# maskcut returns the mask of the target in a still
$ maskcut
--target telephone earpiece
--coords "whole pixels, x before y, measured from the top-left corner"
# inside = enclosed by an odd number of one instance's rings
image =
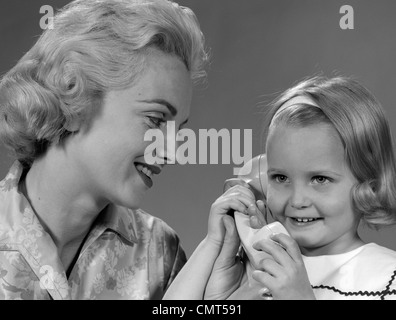
[[[238,178],[243,179],[247,183],[248,183],[256,198],[256,200],[262,200],[265,202],[266,198],[267,184],[268,180],[267,179],[267,161],[266,154],[260,154],[247,162],[241,169],[239,173]]]

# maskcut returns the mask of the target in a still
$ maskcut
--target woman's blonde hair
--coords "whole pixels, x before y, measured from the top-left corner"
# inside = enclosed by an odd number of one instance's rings
[[[396,168],[391,131],[385,114],[379,102],[366,88],[356,81],[347,77],[336,77],[332,78],[318,77],[313,77],[299,83],[282,94],[273,102],[267,118],[267,135],[272,128],[280,124],[286,124],[303,127],[320,123],[332,125],[336,130],[344,146],[346,162],[358,182],[352,191],[352,200],[356,212],[362,216],[362,220],[369,226],[375,228],[396,223]],[[315,105],[297,103],[291,108],[279,109],[285,102],[297,96],[304,96],[313,101]]]
[[[0,138],[7,147],[12,150],[17,159],[28,165],[36,158],[45,152],[49,145],[57,143],[69,133],[67,129],[68,125],[77,119],[81,120],[89,119],[96,107],[100,105],[106,92],[129,87],[144,70],[146,57],[153,48],[176,56],[182,60],[194,81],[205,76],[204,67],[207,56],[204,46],[204,38],[195,15],[190,9],[167,0],[76,0],[67,5],[55,15],[53,28],[45,30],[36,43],[2,79],[0,86]]]

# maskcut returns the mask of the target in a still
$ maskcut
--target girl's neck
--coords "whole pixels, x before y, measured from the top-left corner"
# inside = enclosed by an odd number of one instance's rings
[[[337,239],[340,241],[330,243],[326,245],[320,247],[308,248],[304,247],[300,247],[302,254],[306,256],[313,256],[332,255],[346,253],[358,248],[366,243],[361,239],[357,233],[352,236],[347,236],[342,239]]]

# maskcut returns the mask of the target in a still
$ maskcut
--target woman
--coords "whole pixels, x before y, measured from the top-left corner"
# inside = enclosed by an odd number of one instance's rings
[[[46,30],[27,54],[3,77],[0,87],[0,136],[5,145],[13,151],[17,159],[6,178],[0,183],[0,299],[160,299],[185,262],[186,258],[175,232],[164,222],[140,210],[139,205],[145,193],[153,184],[153,175],[160,173],[164,165],[148,165],[145,160],[145,150],[149,143],[144,140],[144,133],[152,127],[165,131],[167,121],[173,121],[179,127],[188,120],[193,80],[203,75],[202,66],[206,59],[202,34],[193,11],[166,0],[141,0],[133,1],[111,0],[77,0],[64,7],[54,18],[54,28]],[[158,164],[170,159],[165,150],[157,149]]]

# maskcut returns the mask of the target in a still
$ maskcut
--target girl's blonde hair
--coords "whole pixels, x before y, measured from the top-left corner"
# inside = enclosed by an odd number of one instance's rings
[[[347,77],[336,77],[332,78],[318,77],[313,77],[299,83],[282,94],[273,102],[267,118],[267,138],[269,132],[273,127],[283,123],[296,126],[307,126],[320,123],[330,124],[335,128],[344,146],[346,161],[351,171],[359,182],[352,191],[352,199],[355,210],[369,226],[375,228],[396,223],[396,168],[391,131],[385,114],[379,102],[366,88],[356,81]],[[286,108],[277,112],[284,103],[297,96],[304,96],[313,101],[316,105],[304,104],[297,104],[291,108]]]
[[[7,147],[12,150],[17,159],[28,165],[36,158],[45,152],[49,145],[57,143],[69,133],[66,128],[77,119],[83,121],[90,118],[95,110],[101,103],[106,91],[130,87],[145,68],[146,58],[154,48],[176,56],[183,61],[193,80],[206,76],[203,67],[207,57],[204,46],[204,38],[195,15],[190,9],[166,0],[76,0],[67,5],[55,15],[53,28],[45,30],[36,43],[3,78],[0,84],[0,138]]]

